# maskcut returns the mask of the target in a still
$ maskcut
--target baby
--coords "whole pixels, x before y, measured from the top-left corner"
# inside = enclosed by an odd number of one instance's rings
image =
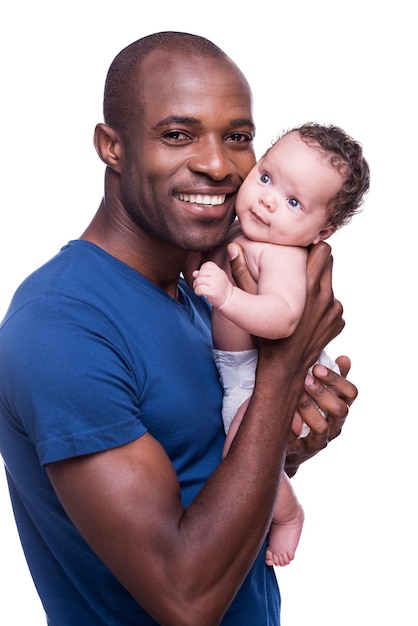
[[[307,247],[328,238],[357,212],[369,187],[370,173],[361,146],[338,127],[307,123],[282,135],[252,169],[239,190],[236,202],[237,219],[233,224],[226,242],[210,254],[211,259],[192,272],[194,293],[206,297],[212,305],[212,330],[215,359],[224,389],[223,416],[226,438],[224,455],[227,453],[245,413],[254,386],[257,352],[254,337],[277,339],[291,336],[299,321],[305,305]],[[283,473],[269,537],[266,561],[268,565],[287,565],[294,557],[304,521],[304,512],[294,493],[287,475]],[[233,242],[240,244],[244,250],[250,272],[257,283],[257,294],[253,295],[238,289],[231,276],[227,245]],[[319,360],[329,367],[329,360],[324,352]]]

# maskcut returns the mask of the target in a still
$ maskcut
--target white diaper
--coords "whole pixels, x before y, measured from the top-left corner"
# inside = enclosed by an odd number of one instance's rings
[[[338,366],[334,360],[323,350],[320,355],[318,360],[317,363],[321,364],[339,374],[340,374],[340,371]],[[312,373],[312,368],[309,369],[310,373]]]
[[[234,417],[241,404],[250,397],[254,388],[255,380],[255,374],[258,358],[258,354],[256,349],[236,352],[231,352],[218,350],[214,350],[214,358],[224,390],[222,414],[225,432],[227,433]]]
[[[250,397],[254,388],[255,380],[255,375],[258,357],[258,353],[256,349],[242,351],[236,352],[217,350],[213,351],[215,361],[224,391],[222,411],[222,417],[226,434],[234,417],[241,404]],[[317,362],[340,374],[338,366],[332,358],[323,350]],[[305,437],[309,434],[310,430],[309,426],[304,422],[302,428],[299,438]],[[327,417],[325,412],[318,408],[325,419]],[[312,372],[312,368],[308,371]]]

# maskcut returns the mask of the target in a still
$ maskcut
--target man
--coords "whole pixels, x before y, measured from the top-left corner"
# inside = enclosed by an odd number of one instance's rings
[[[23,547],[51,626],[162,624],[185,625],[280,623],[280,598],[273,569],[264,565],[264,544],[271,518],[280,470],[284,463],[291,422],[296,406],[312,432],[305,440],[290,437],[289,474],[338,434],[356,390],[347,380],[323,369],[320,378],[307,380],[307,389],[330,418],[326,423],[304,391],[305,374],[324,346],[342,330],[341,306],[332,295],[330,249],[326,244],[316,247],[309,257],[307,302],[304,316],[293,336],[282,342],[261,342],[255,392],[229,455],[221,462],[224,438],[220,414],[222,394],[211,352],[210,312],[204,300],[197,298],[179,277],[188,251],[204,251],[221,242],[233,218],[235,193],[254,162],[251,92],[246,80],[235,64],[208,40],[181,33],[162,33],[143,38],[120,53],[112,64],[106,82],[104,104],[105,124],[96,125],[95,148],[106,166],[104,196],[95,217],[79,240],[70,243],[19,288],[3,323],[0,338],[0,450],[6,465],[12,499]],[[235,276],[249,280],[240,253]],[[349,360],[339,361],[346,374]]]

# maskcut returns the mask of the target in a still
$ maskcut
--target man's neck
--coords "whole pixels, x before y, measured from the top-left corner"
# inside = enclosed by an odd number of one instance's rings
[[[102,202],[95,216],[80,238],[93,243],[115,258],[129,266],[144,276],[165,291],[172,297],[178,300],[178,281],[187,256],[187,251],[178,250],[151,237],[139,229],[122,225],[118,223],[112,223],[112,218],[107,215]]]

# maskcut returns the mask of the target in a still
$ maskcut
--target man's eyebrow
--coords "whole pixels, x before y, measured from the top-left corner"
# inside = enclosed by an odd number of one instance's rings
[[[201,125],[202,123],[199,119],[191,117],[174,115],[173,116],[169,116],[158,122],[154,127],[154,129],[169,125],[181,124],[188,125]],[[237,128],[243,126],[249,126],[255,133],[255,125],[251,118],[239,118],[230,120],[230,124],[233,128]]]
[[[201,123],[197,118],[182,116],[172,115],[174,116],[169,116],[158,122],[154,127],[156,129],[160,127],[169,125],[178,124],[182,124],[189,125],[194,124],[200,125]]]
[[[248,126],[255,132],[255,125],[252,119],[248,118],[239,118],[237,119],[231,120],[230,122],[233,127]]]

